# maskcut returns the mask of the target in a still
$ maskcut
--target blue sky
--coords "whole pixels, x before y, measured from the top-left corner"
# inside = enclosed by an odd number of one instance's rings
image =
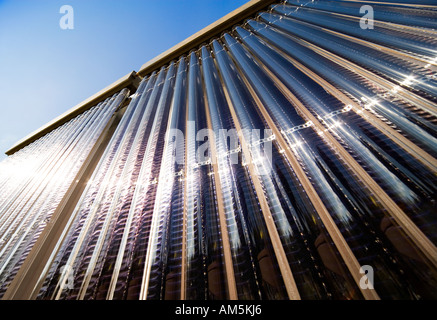
[[[5,158],[4,152],[16,142],[82,101],[133,70],[138,71],[143,64],[218,19],[247,2],[247,0],[60,0],[0,0],[0,161]],[[62,30],[59,23],[63,15],[59,12],[62,5],[70,5],[74,10],[74,30]]]

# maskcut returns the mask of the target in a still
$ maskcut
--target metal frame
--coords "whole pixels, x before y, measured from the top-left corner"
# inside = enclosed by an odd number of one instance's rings
[[[4,153],[9,156],[23,148],[72,119],[91,108],[95,105],[125,88],[131,89],[131,92],[135,92],[139,85],[141,79],[134,70],[118,80],[100,91],[72,108],[42,127],[27,136],[18,142]]]

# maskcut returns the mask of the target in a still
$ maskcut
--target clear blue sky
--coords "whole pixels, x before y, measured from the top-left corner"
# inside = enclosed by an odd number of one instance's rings
[[[4,152],[16,142],[82,101],[133,70],[138,71],[142,65],[159,54],[247,2],[247,0],[60,0],[0,0],[0,161],[5,158]],[[63,30],[58,24],[63,15],[59,12],[62,5],[70,5],[74,10],[74,30]]]

